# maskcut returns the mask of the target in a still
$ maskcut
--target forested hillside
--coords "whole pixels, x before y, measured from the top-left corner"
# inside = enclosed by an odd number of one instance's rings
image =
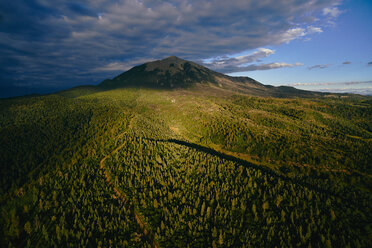
[[[194,89],[158,90],[131,88],[102,91],[92,88],[78,88],[52,95],[0,100],[1,226],[1,247],[272,247],[371,247],[372,229],[371,163],[372,159],[372,98],[355,96],[341,97],[337,96],[301,99],[252,97],[246,95]]]

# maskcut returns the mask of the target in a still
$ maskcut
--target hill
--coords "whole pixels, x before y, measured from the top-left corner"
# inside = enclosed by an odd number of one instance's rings
[[[233,78],[209,70],[194,63],[171,57],[166,59],[136,67],[99,86],[80,87],[54,94],[0,100],[0,247],[7,247],[189,247],[371,247],[372,163],[372,98],[353,95],[325,95],[304,92],[305,99],[292,88],[278,88],[266,86],[248,78]]]

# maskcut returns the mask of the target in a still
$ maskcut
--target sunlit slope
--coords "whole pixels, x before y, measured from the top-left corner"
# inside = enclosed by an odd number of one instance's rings
[[[372,104],[371,99],[362,97],[293,99],[253,97],[210,85],[200,85],[192,88],[162,89],[149,89],[128,87],[102,91],[96,88],[80,88],[49,96],[1,100],[0,138],[1,144],[0,154],[2,182],[1,211],[1,246],[13,245],[19,247],[30,246],[56,246],[175,247],[209,247],[305,246],[366,247],[370,245],[372,206],[371,192]]]

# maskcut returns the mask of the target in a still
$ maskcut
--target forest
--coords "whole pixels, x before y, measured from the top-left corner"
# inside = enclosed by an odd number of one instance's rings
[[[0,247],[372,247],[372,98],[353,95],[305,98],[282,98],[249,96],[241,94],[218,95],[182,89],[166,90],[129,88],[100,91],[93,88],[78,88],[68,91],[42,96],[32,96],[0,100]]]

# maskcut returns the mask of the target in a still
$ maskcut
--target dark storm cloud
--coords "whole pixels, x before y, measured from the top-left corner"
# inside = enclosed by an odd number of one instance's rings
[[[158,1],[142,0],[119,0],[115,1],[103,0],[77,1],[63,0],[19,0],[19,1],[0,1],[0,69],[0,84],[54,85],[64,87],[86,83],[94,83],[105,78],[114,76],[120,68],[126,69],[138,62],[175,55],[192,60],[198,60],[233,54],[270,45],[285,43],[321,31],[321,25],[336,15],[338,0],[315,0],[311,1],[295,0],[287,1],[269,0],[265,1],[241,0],[226,1],[222,0],[201,1],[191,0]],[[246,69],[263,68],[277,68],[287,63],[281,62],[258,65],[242,65],[234,64],[234,71],[237,67]],[[228,67],[221,69],[228,73]]]

